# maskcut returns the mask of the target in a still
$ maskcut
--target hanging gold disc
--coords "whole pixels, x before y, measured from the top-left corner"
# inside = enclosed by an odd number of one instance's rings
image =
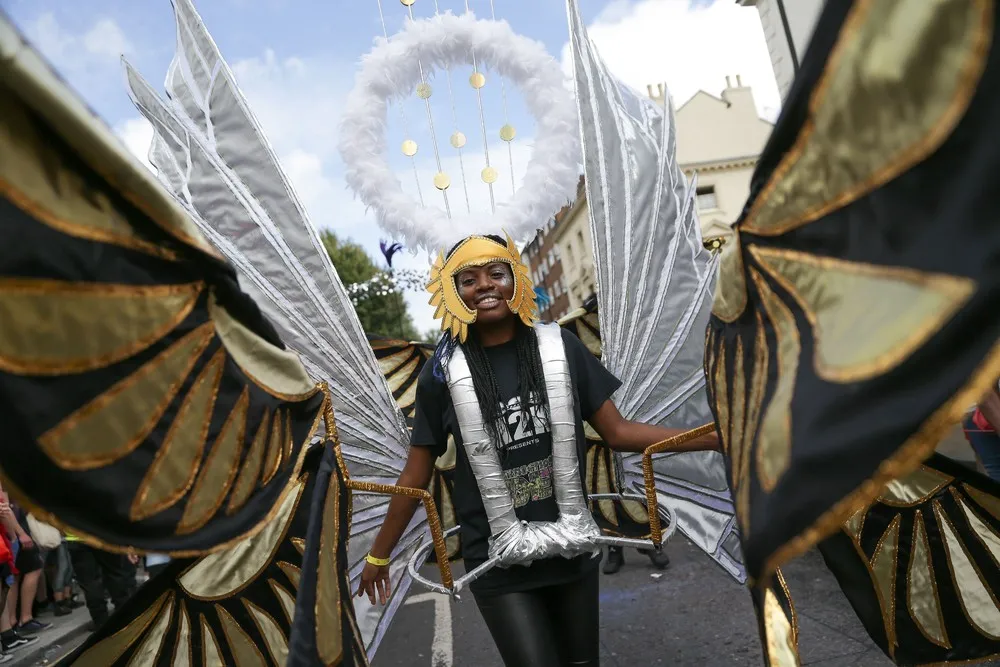
[[[470,77],[469,81],[471,86],[476,89],[480,89],[485,85],[486,81],[486,77],[480,72],[474,72]]]
[[[436,188],[443,191],[447,189],[450,185],[450,177],[446,173],[442,172],[438,172],[434,177],[434,184]]]
[[[417,153],[418,147],[416,142],[412,140],[408,139],[403,141],[401,149],[403,154],[409,157],[413,156]]]
[[[466,136],[461,131],[455,131],[451,136],[450,141],[451,145],[455,148],[462,148],[466,143]]]
[[[493,184],[498,178],[498,172],[494,167],[490,166],[483,169],[481,173],[481,177],[483,181],[488,184]]]
[[[432,89],[431,85],[425,82],[419,83],[416,88],[416,93],[419,98],[423,99],[427,99],[431,97],[432,93]]]
[[[514,127],[509,124],[505,124],[500,130],[499,134],[502,140],[509,142],[513,140],[516,135],[516,131]]]

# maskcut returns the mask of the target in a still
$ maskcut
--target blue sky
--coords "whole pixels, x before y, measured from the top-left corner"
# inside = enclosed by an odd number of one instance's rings
[[[315,224],[356,240],[377,257],[379,233],[373,218],[346,188],[336,144],[341,105],[352,84],[357,62],[382,32],[377,0],[195,0],[195,5],[234,72]],[[761,115],[774,116],[779,99],[756,9],[736,7],[734,0],[578,0],[590,34],[612,71],[629,85],[644,91],[646,85],[665,81],[679,104],[701,89],[717,95],[725,85],[725,76],[739,74],[753,88]],[[175,29],[170,0],[0,0],[0,6],[134,152],[144,155],[151,132],[127,97],[119,57],[122,53],[159,89],[174,51]],[[493,0],[497,16],[508,21],[516,32],[539,41],[567,68],[567,25],[564,0]],[[508,121],[519,129],[510,159],[516,183],[530,155],[534,125],[515,90],[508,86]],[[504,120],[497,88],[490,85],[486,101],[488,134],[494,138]],[[381,0],[389,35],[401,28],[407,12],[398,0]],[[424,293],[407,295],[417,326],[423,331],[433,325]],[[468,75],[455,72],[456,112],[462,122],[475,113],[475,104],[458,88]],[[434,81],[435,122],[450,122],[451,110],[440,79]],[[415,195],[413,169],[397,154],[389,162],[399,169],[404,188]],[[422,150],[416,164],[422,184],[434,173],[432,150]],[[488,212],[488,193],[480,183],[480,190],[470,189],[473,210]],[[411,119],[411,133],[421,146],[428,146],[429,134],[423,124]],[[412,7],[417,18],[434,14],[435,0],[417,0]],[[436,0],[440,11],[464,12],[466,0]],[[490,17],[491,0],[469,0],[472,11],[482,18]],[[409,119],[426,118],[415,98],[403,105]],[[389,124],[389,146],[395,146],[404,136],[401,123]],[[403,266],[426,267],[426,256],[404,257]],[[507,181],[496,184],[500,199],[512,189],[508,167]],[[506,168],[507,155],[498,140],[489,150],[499,152]],[[420,188],[429,200],[434,188],[424,183]],[[465,163],[476,163],[476,154],[466,152]],[[446,144],[448,132],[438,131],[440,145]]]

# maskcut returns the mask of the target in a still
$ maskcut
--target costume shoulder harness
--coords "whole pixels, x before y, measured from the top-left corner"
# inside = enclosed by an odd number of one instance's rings
[[[500,566],[524,564],[543,558],[560,556],[568,558],[597,550],[595,539],[601,534],[587,506],[579,472],[572,384],[567,357],[558,325],[535,325],[549,405],[551,427],[554,489],[560,517],[556,522],[520,522],[515,513],[513,500],[505,481],[496,448],[485,427],[467,360],[460,346],[456,347],[448,366],[449,387],[465,449],[479,487],[491,530],[489,557],[499,557]]]

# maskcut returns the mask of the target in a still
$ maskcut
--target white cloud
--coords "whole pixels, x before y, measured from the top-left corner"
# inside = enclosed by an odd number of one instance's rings
[[[115,21],[106,18],[98,21],[82,38],[82,43],[86,51],[98,57],[103,57],[115,59],[128,52],[132,51],[132,46]]]
[[[690,0],[613,0],[588,28],[588,33],[611,72],[629,86],[645,93],[649,84],[667,83],[677,107],[701,89],[716,95],[725,87],[727,76],[740,75],[744,84],[752,87],[759,113],[772,119],[780,105],[780,98],[758,13],[754,8],[738,6],[730,0],[718,0],[710,5],[693,7]],[[565,71],[572,73],[572,62],[568,44],[563,47],[562,61]]]
[[[33,22],[26,26],[26,33],[34,45],[38,49],[61,70],[73,72],[85,72],[88,68],[104,65],[117,65],[118,58],[122,55],[133,52],[133,47],[115,21],[109,18],[100,19],[84,32],[75,32],[63,27],[51,11],[42,14]]]

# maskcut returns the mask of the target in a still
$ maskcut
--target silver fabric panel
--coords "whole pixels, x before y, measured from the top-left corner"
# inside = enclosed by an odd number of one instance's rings
[[[694,185],[688,183],[676,160],[676,132],[671,104],[664,110],[612,77],[590,43],[575,0],[567,0],[570,38],[581,127],[586,186],[593,240],[604,365],[624,382],[614,399],[624,417],[630,420],[678,428],[692,428],[712,421],[704,388],[704,333],[708,322],[716,273],[716,260],[703,247],[696,210]],[[657,489],[677,511],[679,530],[742,582],[746,575],[722,549],[722,541],[732,531],[735,519],[721,454],[712,451],[658,457],[655,466]],[[635,488],[642,488],[641,454],[627,454],[622,457],[626,481]]]
[[[155,134],[149,157],[160,179],[186,209],[209,240],[237,269],[242,289],[252,297],[276,328],[287,346],[297,351],[313,379],[329,382],[345,459],[354,478],[394,485],[408,454],[408,433],[404,419],[378,365],[349,298],[315,230],[288,181],[224,59],[189,0],[173,0],[177,29],[177,50],[166,77],[166,101],[129,65],[125,65],[130,95],[140,112],[153,124]],[[421,508],[397,547],[390,573],[394,591],[388,607],[372,607],[366,599],[355,599],[358,622],[371,657],[410,585],[405,563],[428,532],[425,513]],[[356,586],[365,557],[388,507],[384,497],[355,494],[355,510],[349,552],[350,575]]]
[[[574,404],[569,367],[558,324],[536,325],[540,355],[548,398],[551,423],[554,491],[560,514],[558,522],[524,522],[517,519],[512,498],[505,482],[496,449],[486,430],[475,392],[469,366],[461,347],[456,347],[448,366],[449,387],[465,450],[479,487],[491,530],[489,557],[499,557],[500,567],[524,564],[543,558],[562,556],[568,558],[598,551],[594,541],[600,532],[587,506],[581,479],[577,449]]]

